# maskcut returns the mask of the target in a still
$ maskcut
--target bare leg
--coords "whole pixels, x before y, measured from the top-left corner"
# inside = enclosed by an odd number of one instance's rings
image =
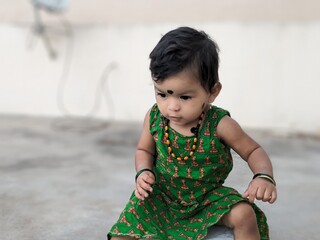
[[[242,202],[233,206],[230,212],[223,217],[221,222],[228,227],[232,229],[233,229],[235,239],[238,240],[259,240],[260,236],[258,227],[255,213],[252,207],[247,203]]]

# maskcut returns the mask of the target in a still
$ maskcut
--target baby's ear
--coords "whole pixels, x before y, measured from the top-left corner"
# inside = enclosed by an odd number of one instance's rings
[[[219,82],[215,83],[215,84],[211,90],[210,96],[209,97],[209,101],[210,103],[214,102],[214,101],[219,94],[222,88],[222,86],[220,82]]]

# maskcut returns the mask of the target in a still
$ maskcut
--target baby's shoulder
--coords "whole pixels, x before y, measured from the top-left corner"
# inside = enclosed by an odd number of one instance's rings
[[[219,123],[222,118],[226,116],[231,116],[229,111],[223,108],[216,106],[212,105],[208,111],[207,116],[207,120],[215,122],[216,124]]]
[[[157,104],[156,103],[150,108],[149,113],[150,119],[154,119],[154,118],[159,116],[160,115],[161,115],[160,111]]]

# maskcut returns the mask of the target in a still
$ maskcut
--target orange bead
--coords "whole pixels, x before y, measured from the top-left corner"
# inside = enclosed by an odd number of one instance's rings
[[[199,118],[195,133],[195,137],[193,139],[193,144],[189,153],[189,156],[182,157],[180,156],[176,157],[176,155],[172,152],[172,148],[170,145],[169,135],[168,130],[169,128],[168,123],[169,121],[166,122],[164,128],[165,129],[164,134],[164,141],[168,146],[168,153],[170,157],[175,159],[179,161],[185,160],[186,161],[192,157],[193,157],[194,160],[194,153],[197,147],[198,138],[197,138],[200,126],[203,122],[204,113],[203,112]]]

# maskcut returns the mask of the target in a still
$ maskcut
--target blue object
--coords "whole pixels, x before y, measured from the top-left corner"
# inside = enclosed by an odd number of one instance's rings
[[[59,11],[63,11],[67,9],[69,6],[69,0],[32,0],[33,5],[38,8],[42,8],[48,11],[55,12]]]

